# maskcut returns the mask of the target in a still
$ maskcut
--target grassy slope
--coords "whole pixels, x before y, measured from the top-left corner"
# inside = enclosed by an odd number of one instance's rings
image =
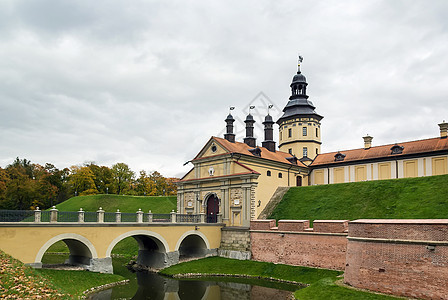
[[[85,211],[97,211],[100,206],[101,208],[107,212],[115,212],[118,208],[122,212],[134,213],[140,209],[146,213],[150,210],[154,213],[168,213],[172,210],[176,210],[176,196],[133,196],[105,194],[100,195],[80,196],[71,198],[57,205],[57,209],[61,211],[78,211],[81,207]]]
[[[342,272],[338,271],[287,265],[253,261],[242,261],[218,257],[210,257],[202,259],[178,264],[162,270],[160,273],[165,275],[172,276],[176,274],[194,273],[209,274],[233,274],[258,276],[268,278],[270,277],[280,279],[310,284],[310,286],[296,291],[295,295],[297,299],[305,300],[324,299],[339,299],[384,300],[397,299],[394,297],[381,295],[360,291],[339,286],[334,283]]]
[[[307,219],[311,220],[324,219],[348,219],[352,220],[362,218],[402,218],[406,219],[413,218],[445,218],[448,214],[448,175],[437,176],[375,181],[326,185],[291,188],[270,216],[270,218],[281,219]]]
[[[37,298],[44,299],[73,299],[73,297],[80,296],[82,292],[93,287],[105,284],[119,281],[124,279],[122,276],[110,274],[101,274],[84,271],[80,271],[40,270],[36,270],[26,266],[21,262],[6,254],[0,250],[0,298],[23,299],[33,299]]]

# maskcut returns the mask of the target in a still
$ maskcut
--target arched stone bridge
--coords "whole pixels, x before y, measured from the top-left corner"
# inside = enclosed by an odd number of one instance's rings
[[[111,253],[116,244],[127,237],[132,237],[137,241],[139,246],[138,263],[145,266],[157,268],[169,266],[178,262],[181,256],[203,256],[216,253],[221,241],[221,229],[223,225],[219,223],[208,223],[139,222],[138,218],[136,222],[29,222],[0,222],[0,249],[27,264],[37,268],[42,267],[42,257],[49,247],[59,241],[64,241],[70,250],[69,263],[83,265],[92,272],[113,273]]]

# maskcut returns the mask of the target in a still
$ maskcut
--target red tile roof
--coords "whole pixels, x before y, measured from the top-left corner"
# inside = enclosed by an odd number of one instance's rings
[[[429,139],[406,142],[395,144],[391,144],[378,146],[367,149],[362,148],[342,151],[338,151],[346,156],[343,161],[335,161],[335,155],[339,152],[334,152],[319,154],[315,159],[310,166],[312,167],[329,164],[339,164],[347,162],[358,161],[362,160],[401,157],[408,155],[441,151],[448,151],[448,138],[433,138]],[[403,150],[401,154],[391,154],[391,148],[395,145],[402,146]]]
[[[215,137],[211,137],[228,151],[231,153],[237,153],[246,155],[254,157],[257,157],[248,150],[253,148],[244,143],[238,142],[232,143],[223,138]],[[289,161],[285,158],[292,156],[289,153],[280,151],[272,152],[266,148],[262,147],[257,147],[261,149],[261,158],[279,162],[284,163],[291,165],[295,165]],[[303,167],[308,167],[299,161],[297,161],[297,165]],[[201,159],[197,157],[193,160]]]

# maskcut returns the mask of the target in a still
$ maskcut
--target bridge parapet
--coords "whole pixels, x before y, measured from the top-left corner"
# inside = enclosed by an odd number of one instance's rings
[[[205,214],[180,214],[173,211],[167,214],[153,213],[149,210],[146,214],[140,209],[135,213],[123,213],[118,208],[116,212],[105,212],[101,207],[95,212],[89,212],[85,211],[81,208],[76,212],[60,211],[54,206],[48,211],[41,211],[38,206],[35,210],[0,210],[0,223],[37,223],[41,224],[52,223],[206,223],[206,219]],[[218,220],[219,223],[219,215]]]

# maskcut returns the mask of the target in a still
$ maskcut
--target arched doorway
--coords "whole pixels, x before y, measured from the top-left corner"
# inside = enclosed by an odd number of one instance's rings
[[[210,195],[207,201],[207,223],[217,223],[217,218],[219,211],[219,201],[216,195],[215,194],[211,194],[213,195]]]
[[[302,177],[301,176],[297,176],[296,179],[296,186],[302,186]]]

